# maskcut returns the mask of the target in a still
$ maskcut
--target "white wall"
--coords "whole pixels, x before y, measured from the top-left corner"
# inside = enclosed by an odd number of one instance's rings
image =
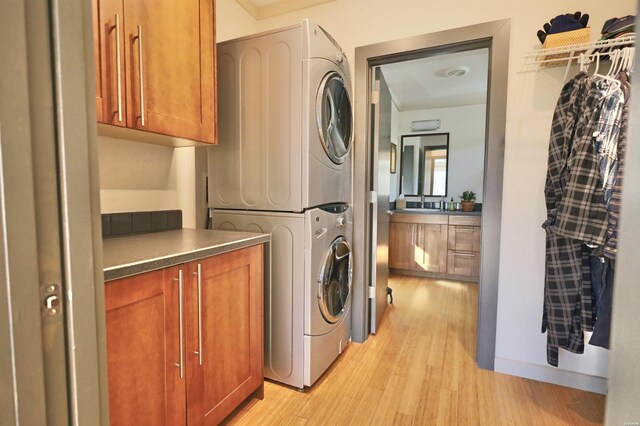
[[[196,155],[206,158],[206,150],[196,150],[192,148],[170,148],[99,136],[99,156],[101,188],[101,212],[106,213],[133,211],[179,209],[183,211],[183,226],[189,228],[202,227],[204,223],[202,216],[202,207],[195,209],[201,195],[197,189],[201,180],[200,171],[202,167],[196,168]],[[234,0],[216,0],[216,32],[217,42],[257,32],[257,22]]]
[[[459,196],[466,190],[472,190],[477,193],[476,201],[480,203],[483,198],[483,184],[484,162],[486,105],[481,104],[456,107],[432,109],[399,112],[397,117],[398,139],[398,149],[400,149],[401,136],[413,134],[411,130],[411,121],[430,119],[441,119],[441,128],[435,132],[420,132],[423,133],[449,133],[448,176],[448,183],[447,200],[460,201]],[[427,200],[438,200],[442,197],[427,197]],[[399,189],[395,187],[396,194]]]
[[[511,18],[508,101],[503,200],[503,211],[499,287],[496,363],[497,370],[575,386],[603,390],[603,381],[597,378],[607,376],[607,351],[588,346],[584,355],[561,353],[559,369],[546,366],[545,335],[540,333],[544,280],[544,233],[540,226],[545,217],[543,191],[546,169],[549,129],[556,100],[563,84],[563,69],[547,69],[536,72],[523,72],[525,52],[539,46],[535,33],[549,19],[559,14],[579,10],[591,15],[592,39],[596,39],[604,21],[612,17],[636,13],[636,0],[620,0],[605,2],[598,0],[542,1],[538,0],[502,1],[463,0],[443,2],[411,0],[341,0],[259,22],[260,29],[265,30],[287,25],[308,17],[323,26],[341,45],[353,64],[355,47],[505,18]]]

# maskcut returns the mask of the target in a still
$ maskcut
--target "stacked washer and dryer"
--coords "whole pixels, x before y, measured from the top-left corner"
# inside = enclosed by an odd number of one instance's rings
[[[209,179],[209,201],[214,229],[271,233],[268,267],[265,284],[265,377],[299,388],[312,385],[341,353],[350,339],[351,321],[352,253],[350,243],[352,237],[351,182],[352,170],[350,150],[353,136],[350,73],[344,53],[332,37],[319,26],[306,20],[294,26],[220,43],[218,47],[218,100],[219,144],[208,149]]]

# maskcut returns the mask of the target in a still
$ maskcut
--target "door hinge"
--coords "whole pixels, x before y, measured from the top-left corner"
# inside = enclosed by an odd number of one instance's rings
[[[376,105],[379,103],[379,99],[380,93],[377,91],[372,91],[371,94],[371,103],[375,105]]]
[[[371,299],[375,299],[376,297],[376,290],[375,286],[369,286],[369,298]]]
[[[368,203],[372,204],[376,204],[377,202],[378,197],[377,195],[377,191],[369,191],[368,196],[369,196]]]

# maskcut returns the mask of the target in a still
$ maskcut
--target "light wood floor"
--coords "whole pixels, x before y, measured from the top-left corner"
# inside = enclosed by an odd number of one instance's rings
[[[550,425],[559,424],[580,425],[601,424],[604,416],[604,396],[478,369],[474,362],[476,340],[477,284],[396,276],[389,282],[394,291],[394,305],[388,307],[377,335],[371,337],[363,344],[351,343],[331,368],[310,390],[302,392],[272,383],[265,383],[265,397],[263,401],[251,400],[242,407],[228,420],[230,424],[255,425],[294,425],[298,424],[329,425],[337,424],[372,425],[437,425],[441,424],[460,425],[476,424],[491,425]]]

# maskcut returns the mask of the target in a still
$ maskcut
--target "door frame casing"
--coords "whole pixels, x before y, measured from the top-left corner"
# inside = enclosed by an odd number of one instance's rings
[[[495,354],[500,243],[505,138],[510,24],[510,18],[397,40],[359,47],[355,51],[355,130],[353,191],[354,229],[369,229],[371,220],[369,216],[370,158],[370,149],[369,145],[371,128],[370,117],[372,67],[379,65],[446,53],[451,53],[478,48],[489,48],[489,71],[486,125],[484,190],[482,224],[483,236],[478,308],[477,348],[476,361],[481,368],[493,370]],[[371,280],[370,273],[367,269],[370,243],[368,233],[354,233],[354,249],[355,257],[352,337],[354,341],[363,342],[368,338],[367,328],[369,309],[367,285]]]
[[[1,63],[0,140],[0,201],[4,203],[0,228],[0,272],[0,386],[7,393],[0,400],[0,424],[109,424],[103,286],[101,220],[100,216],[92,19],[92,3],[85,0],[7,0],[0,5],[0,32],[7,41],[0,50],[7,59]],[[44,298],[40,288],[47,288],[58,283],[60,304],[56,313],[43,311]]]

